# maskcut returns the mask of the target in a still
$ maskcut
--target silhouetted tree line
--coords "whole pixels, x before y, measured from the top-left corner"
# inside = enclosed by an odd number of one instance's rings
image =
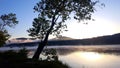
[[[63,45],[72,45],[70,46],[77,45],[105,45],[109,44],[107,45],[114,44],[120,44],[120,33],[116,34],[107,36],[103,36],[94,38],[84,39],[78,39],[64,40],[49,40],[47,44],[49,46]],[[20,46],[18,47],[25,46],[35,46],[39,44],[39,42],[30,42],[26,43],[16,43],[5,45],[8,46]]]

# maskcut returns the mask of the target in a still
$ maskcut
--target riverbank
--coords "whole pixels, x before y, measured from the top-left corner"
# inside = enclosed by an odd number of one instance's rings
[[[5,60],[1,62],[0,63],[0,68],[69,68],[67,65],[62,63],[63,62],[57,61],[35,61],[28,59],[30,60],[25,60],[20,62],[16,61],[14,62],[8,61],[6,62]]]
[[[0,68],[69,68],[69,66],[65,64],[64,65],[61,61],[57,60],[52,61],[44,60],[35,60],[28,58],[27,57],[27,50],[23,50],[25,49],[21,50],[18,52],[17,52],[10,50],[12,51],[0,52]]]

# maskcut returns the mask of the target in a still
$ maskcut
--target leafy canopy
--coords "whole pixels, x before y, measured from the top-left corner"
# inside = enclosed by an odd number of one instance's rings
[[[30,36],[39,38],[44,39],[46,34],[48,33],[50,34],[57,35],[64,31],[66,31],[67,26],[66,25],[66,20],[73,18],[79,21],[86,20],[91,20],[91,16],[93,12],[94,13],[95,9],[94,5],[95,7],[96,3],[100,2],[97,0],[98,1],[88,0],[40,0],[40,2],[35,5],[37,6],[34,6],[34,10],[39,13],[38,18],[35,18],[33,22],[33,28],[31,28],[27,31],[31,34],[29,34]]]
[[[0,46],[1,46],[6,43],[4,42],[10,38],[10,35],[9,35],[6,27],[14,27],[17,23],[18,25],[17,17],[16,19],[16,14],[10,13],[9,14],[5,14],[0,16]]]
[[[5,44],[5,41],[9,39],[10,36],[7,31],[0,31],[0,47],[4,45],[2,44]]]
[[[16,14],[10,13],[9,14],[5,14],[0,16],[0,31],[6,30],[6,27],[14,27],[17,23],[18,25],[17,17],[16,19]]]

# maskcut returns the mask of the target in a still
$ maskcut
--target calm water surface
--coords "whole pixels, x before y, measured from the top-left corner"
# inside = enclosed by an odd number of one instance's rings
[[[88,45],[84,46],[51,46],[46,48],[53,48],[57,50],[59,58],[59,60],[68,65],[72,68],[120,68],[120,45],[108,45],[102,46],[104,45],[100,45],[94,46],[96,45],[92,46],[87,46]]]
[[[111,46],[106,45],[108,46],[70,46],[56,47],[56,49],[58,52],[59,56],[59,60],[60,60],[67,64],[72,68],[120,68],[120,46],[118,45],[114,46],[116,45],[109,45]]]
[[[102,46],[104,45],[91,46],[87,46],[88,45],[84,46],[51,46],[46,48],[52,48],[56,49],[58,54],[59,60],[66,64],[67,64],[72,68],[120,68],[120,45],[108,45]],[[30,50],[30,51],[28,55],[29,58],[33,56],[33,54],[34,50],[38,47],[28,47],[26,48]],[[5,50],[2,48],[0,48],[0,50]],[[12,49],[18,49],[16,48],[10,48]],[[9,48],[5,48],[8,49],[9,49]]]
[[[87,52],[78,51],[74,52],[70,54],[64,55],[60,55],[59,58],[61,60],[65,63],[69,65],[70,67],[75,68],[120,68],[120,56],[118,55],[109,54],[105,54],[94,52]]]

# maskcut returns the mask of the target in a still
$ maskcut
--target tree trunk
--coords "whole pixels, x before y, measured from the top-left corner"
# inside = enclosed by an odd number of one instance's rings
[[[44,45],[45,47],[48,41],[49,33],[50,32],[52,31],[50,29],[46,35],[45,39],[39,43],[38,47],[33,57],[32,58],[32,59],[37,60],[39,59],[39,56],[44,48]]]
[[[45,46],[41,43],[43,43],[42,40],[39,44],[37,49],[33,57],[32,58],[32,59],[37,60],[39,59],[39,56],[42,51],[44,47]]]
[[[55,11],[55,13],[53,17],[51,26],[49,30],[48,30],[44,40],[40,42],[38,47],[33,57],[32,58],[32,59],[37,60],[39,59],[39,55],[40,55],[44,47],[45,45],[46,47],[46,43],[47,45],[49,35],[52,30],[54,26],[56,21],[58,18],[56,20],[55,17],[58,12],[59,11]],[[58,15],[58,17],[59,17],[59,16]]]
[[[55,24],[54,19],[55,21],[55,17],[54,15],[50,29],[48,30],[44,40],[40,42],[38,47],[33,57],[32,58],[32,59],[37,60],[39,59],[39,55],[40,55],[44,47],[45,45],[46,47],[46,43],[47,45],[49,35],[53,28]]]

